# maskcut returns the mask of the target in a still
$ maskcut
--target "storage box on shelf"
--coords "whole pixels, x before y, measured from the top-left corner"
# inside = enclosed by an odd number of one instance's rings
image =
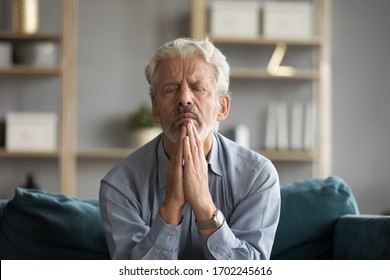
[[[55,151],[57,148],[57,115],[53,113],[8,113],[6,116],[6,129],[5,134],[6,138],[5,145],[7,151],[42,151],[46,152]]]
[[[275,161],[286,162],[305,162],[312,163],[312,176],[326,176],[330,174],[331,167],[330,152],[331,145],[330,112],[330,40],[329,28],[330,16],[330,7],[331,1],[327,0],[289,1],[269,1],[261,5],[263,11],[258,13],[260,18],[260,26],[255,27],[259,32],[250,36],[242,37],[232,33],[215,32],[213,26],[218,24],[212,22],[219,19],[213,19],[213,14],[218,14],[217,8],[224,13],[223,5],[224,1],[192,0],[191,9],[191,37],[199,39],[207,37],[217,45],[223,47],[242,48],[241,55],[246,56],[246,49],[258,47],[258,57],[265,48],[275,47],[273,55],[269,57],[269,65],[255,67],[251,66],[245,67],[231,64],[231,78],[233,83],[243,83],[254,80],[275,81],[275,85],[282,83],[290,83],[294,86],[299,87],[301,83],[306,83],[311,89],[311,100],[317,107],[316,126],[316,144],[314,148],[297,150],[289,148],[281,150],[276,148],[272,150],[261,148],[256,150]],[[310,68],[291,67],[292,72],[285,75],[281,72],[271,71],[276,69],[283,70],[281,63],[284,53],[280,54],[281,50],[285,52],[286,50],[301,49],[305,51],[307,57],[312,60]],[[290,28],[282,28],[282,24],[287,24]],[[276,62],[271,60],[277,55]],[[282,33],[288,30],[288,34]],[[243,3],[247,1],[238,1]]]
[[[210,25],[211,33],[218,36],[232,35],[241,38],[248,38],[255,37],[259,32],[260,25],[259,12],[259,6],[257,2],[251,1],[218,1],[210,3],[211,7],[211,21]]]
[[[312,6],[310,1],[304,2],[266,2],[264,5],[264,11],[263,32],[264,36],[271,38],[307,38],[309,39],[313,37],[313,29]]]

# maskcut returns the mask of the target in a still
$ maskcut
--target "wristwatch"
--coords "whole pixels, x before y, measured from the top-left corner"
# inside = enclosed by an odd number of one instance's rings
[[[211,220],[199,222],[195,221],[196,225],[198,231],[205,230],[214,229],[218,229],[222,226],[225,221],[225,218],[222,212],[218,209],[217,208],[213,214],[213,218]]]

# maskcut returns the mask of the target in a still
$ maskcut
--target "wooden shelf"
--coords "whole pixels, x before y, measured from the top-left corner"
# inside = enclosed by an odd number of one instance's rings
[[[18,33],[12,32],[0,31],[0,40],[15,41],[58,41],[62,40],[62,36],[60,34],[50,33],[44,33],[28,34]]]
[[[319,153],[316,151],[303,151],[283,150],[259,150],[258,152],[262,155],[270,159],[271,160],[276,161],[309,162],[318,161],[319,159]]]
[[[269,74],[266,70],[262,70],[251,68],[232,68],[231,73],[231,78],[234,79],[276,79],[281,80],[279,79],[298,80],[315,80],[319,79],[319,75],[318,71],[310,70],[297,70],[295,74],[292,76],[273,75]]]
[[[0,75],[11,75],[9,76],[16,75],[23,75],[21,76],[28,75],[57,75],[61,74],[61,69],[58,65],[58,67],[43,67],[24,65],[17,65],[7,68],[0,68]]]
[[[251,38],[244,38],[222,37],[214,36],[209,34],[207,35],[210,40],[217,44],[226,44],[233,45],[231,44],[246,45],[268,45],[272,46],[279,43],[283,43],[290,46],[309,47],[320,47],[322,44],[321,38],[316,37],[307,39],[300,39],[278,38],[269,38],[262,36]]]
[[[78,159],[123,159],[136,150],[136,148],[102,148],[100,149],[91,149],[81,150],[77,152],[77,155]]]
[[[281,161],[314,161],[318,160],[319,156],[317,151],[303,151],[281,150],[257,150],[259,153],[272,160]],[[135,148],[102,148],[100,149],[91,149],[81,150],[77,152],[77,159],[121,159],[125,158],[137,149]],[[8,151],[2,147],[0,150],[0,158],[59,158],[59,151]]]
[[[0,68],[0,75],[57,75],[61,74],[61,66],[55,67],[45,67],[26,65],[14,65],[8,68]],[[61,41],[63,37],[59,34],[51,33],[45,33],[27,34],[11,32],[1,31],[0,34],[0,41],[32,41],[30,42],[38,41]]]
[[[303,151],[281,150],[257,150],[257,152],[263,155],[271,160],[278,161],[303,162],[309,162],[316,161],[320,158],[317,151]],[[93,149],[81,150],[77,154],[78,159],[99,159],[118,160],[126,158],[130,154],[136,150],[136,148],[104,148],[102,149]]]
[[[257,150],[257,152],[265,156],[271,160],[280,161],[288,161],[309,162],[318,160],[319,156],[317,151],[303,151],[281,150]],[[98,159],[119,160],[125,158],[137,149],[135,148],[104,148],[100,149],[90,149],[82,150],[78,151],[77,156],[78,159]]]
[[[38,158],[49,159],[54,158],[54,159],[59,157],[59,152],[57,151],[7,151],[6,149],[2,148],[0,150],[0,158],[10,158],[8,159],[17,158],[23,158],[21,159],[30,158],[36,159]]]

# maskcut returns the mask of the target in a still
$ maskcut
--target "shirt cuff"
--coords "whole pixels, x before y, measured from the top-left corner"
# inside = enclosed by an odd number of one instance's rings
[[[225,221],[223,225],[216,231],[208,237],[202,237],[202,246],[207,259],[218,259],[216,260],[225,259],[230,259],[229,254],[231,248],[233,248],[236,241],[236,237],[233,233],[230,228]]]
[[[162,254],[166,256],[167,254],[171,255],[171,259],[177,259],[178,254],[180,247],[180,243],[181,223],[177,226],[172,226],[165,223],[159,215],[157,215],[152,226],[151,227],[148,236],[151,240],[155,246],[162,250]]]

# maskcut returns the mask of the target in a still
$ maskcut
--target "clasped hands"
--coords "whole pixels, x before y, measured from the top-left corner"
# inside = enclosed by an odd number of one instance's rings
[[[167,182],[166,197],[160,209],[160,215],[164,222],[171,225],[177,225],[181,222],[182,210],[187,202],[195,213],[196,220],[201,221],[206,221],[211,219],[216,208],[209,191],[208,180],[208,167],[202,142],[195,126],[192,121],[190,121],[182,125],[179,138],[171,155],[167,173]]]

